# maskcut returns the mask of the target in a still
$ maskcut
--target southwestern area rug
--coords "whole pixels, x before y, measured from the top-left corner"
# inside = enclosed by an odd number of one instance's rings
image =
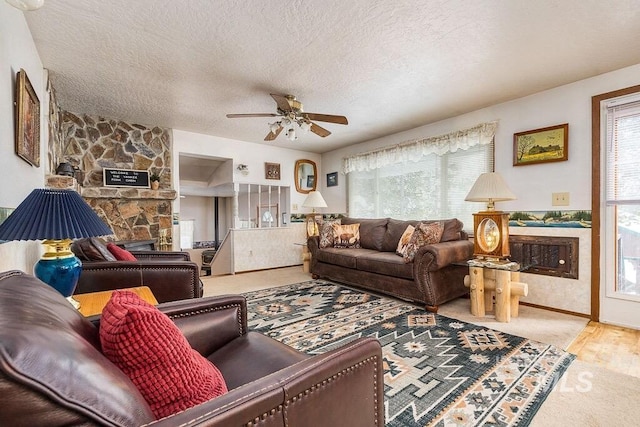
[[[378,296],[323,280],[314,280],[297,284],[246,293],[250,329],[264,333],[298,350],[313,354],[322,353],[359,337],[371,336],[377,338],[382,346],[385,371],[384,380],[386,426],[527,426],[548,394],[576,356],[555,347],[427,312],[413,305],[392,299]]]

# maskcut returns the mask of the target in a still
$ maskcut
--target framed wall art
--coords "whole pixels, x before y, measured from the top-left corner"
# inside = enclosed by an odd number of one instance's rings
[[[276,163],[265,163],[265,178],[268,179],[276,180],[280,180],[280,164]]]
[[[40,166],[40,103],[36,93],[32,86],[24,69],[20,69],[16,77],[16,121],[15,128],[16,132],[15,149],[17,155],[32,165],[38,167]]]
[[[338,184],[338,174],[337,172],[327,173],[327,187],[331,187],[339,185]]]
[[[517,133],[514,134],[513,149],[513,166],[519,166],[523,165],[562,161],[568,160],[568,123]]]

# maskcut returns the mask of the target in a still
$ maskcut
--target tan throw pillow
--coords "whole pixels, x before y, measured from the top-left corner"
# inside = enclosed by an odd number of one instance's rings
[[[408,225],[402,235],[400,239],[396,250],[396,254],[403,257],[406,253],[409,242],[413,233],[415,229],[412,225]]]
[[[344,225],[336,224],[332,224],[333,231],[334,237],[334,247],[339,248],[360,248],[360,238],[359,229],[360,223],[354,224],[348,224]]]
[[[334,247],[334,234],[332,225],[335,224],[341,225],[341,218],[336,220],[329,221],[325,221],[320,225],[319,238],[319,247],[321,248]]]
[[[440,242],[444,229],[442,222],[426,223],[421,222],[416,226],[407,246],[406,252],[403,257],[405,263],[413,262],[414,258],[420,247],[425,245],[434,244]]]

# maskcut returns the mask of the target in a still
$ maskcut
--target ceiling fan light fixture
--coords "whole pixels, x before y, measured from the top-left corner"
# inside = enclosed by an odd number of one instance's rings
[[[276,134],[276,133],[280,127],[280,122],[276,122],[269,124],[270,131],[274,134]]]
[[[291,128],[291,130],[290,128],[286,134],[287,138],[291,141],[293,141],[296,139],[297,139],[295,131],[295,129]]]
[[[286,129],[292,128],[293,124],[293,121],[288,117],[284,117],[281,122],[281,126]]]
[[[306,133],[310,131],[311,127],[311,123],[307,121],[300,121],[299,124],[300,128]]]

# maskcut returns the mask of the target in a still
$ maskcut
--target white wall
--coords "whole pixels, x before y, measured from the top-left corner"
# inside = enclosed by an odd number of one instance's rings
[[[503,210],[512,211],[552,210],[551,192],[570,192],[570,204],[562,210],[591,210],[591,97],[598,94],[640,84],[640,64],[580,81],[509,102],[496,105],[415,129],[329,152],[322,155],[323,174],[342,170],[342,159],[350,155],[400,143],[412,139],[435,136],[470,127],[483,122],[499,120],[496,138],[495,169],[503,176],[518,199],[510,202],[500,202],[497,207]],[[513,133],[550,126],[569,122],[569,161],[516,167],[512,166]],[[336,212],[347,212],[345,175],[340,172],[338,187],[325,188],[327,180],[321,180],[321,191],[328,205]]]
[[[48,135],[46,121],[48,104],[45,92],[45,72],[22,12],[1,1],[0,7],[0,169],[5,178],[0,185],[0,207],[15,208],[34,188],[43,187],[47,158],[45,147]],[[15,154],[14,143],[15,139],[14,128],[15,118],[13,105],[15,88],[16,74],[22,67],[25,71],[41,103],[41,129],[40,168],[33,167]],[[41,245],[34,242],[11,242],[0,245],[0,271],[15,269],[31,272],[33,264],[38,260]]]
[[[296,160],[303,159],[308,159],[316,162],[319,172],[321,168],[321,155],[304,151],[295,150],[270,145],[252,143],[178,130],[173,130],[173,170],[174,188],[179,191],[179,164],[178,160],[180,153],[194,155],[220,157],[233,159],[233,165],[246,164],[250,168],[247,176],[234,172],[234,182],[267,185],[291,186],[291,206],[281,210],[291,213],[309,213],[312,209],[302,208],[306,195],[295,191],[294,168]],[[265,178],[265,162],[280,164],[281,172],[281,180],[269,180]],[[174,202],[174,212],[180,212],[180,198]],[[297,209],[291,208],[297,205]]]

